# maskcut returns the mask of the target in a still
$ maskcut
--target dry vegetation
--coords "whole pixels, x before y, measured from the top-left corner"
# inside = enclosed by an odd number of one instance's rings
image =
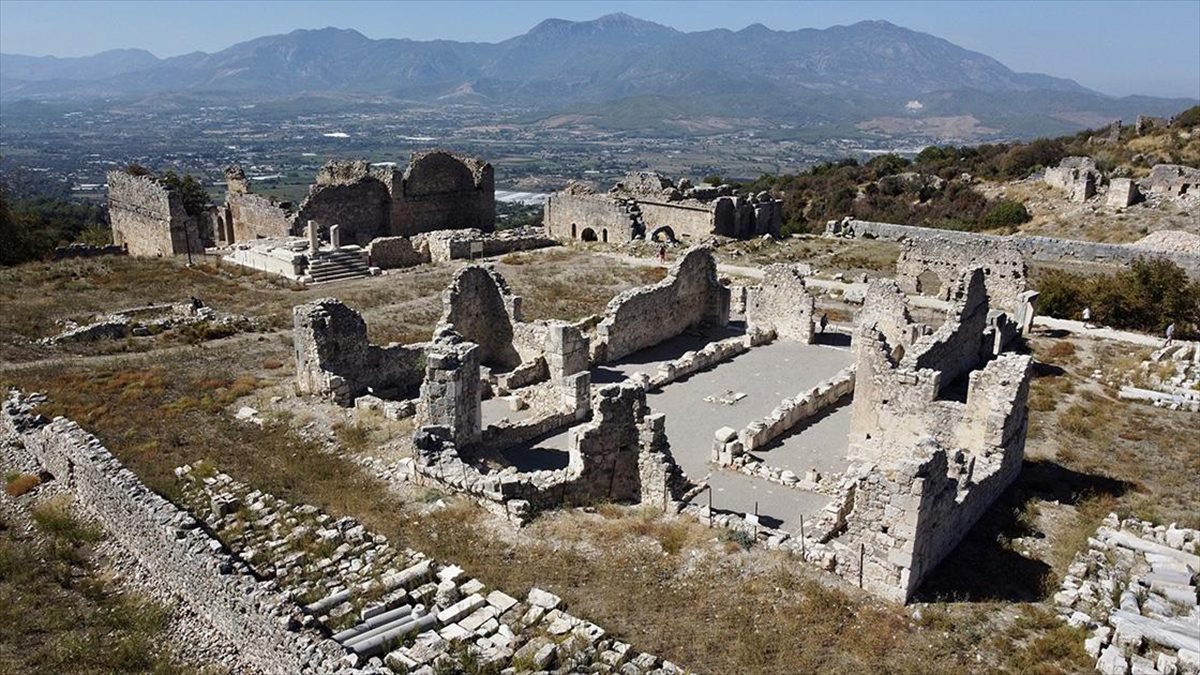
[[[0,672],[39,674],[78,673],[191,673],[189,668],[173,661],[163,648],[162,638],[170,613],[169,609],[138,596],[122,592],[107,578],[95,548],[103,536],[99,528],[78,519],[62,496],[37,503],[32,509],[33,528],[26,529],[20,519],[0,513]]]

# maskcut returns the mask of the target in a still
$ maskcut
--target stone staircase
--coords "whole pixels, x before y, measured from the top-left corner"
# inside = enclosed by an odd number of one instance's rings
[[[310,283],[324,283],[370,276],[370,270],[366,261],[363,257],[361,248],[357,246],[347,246],[334,250],[323,250],[310,257],[307,273]]]

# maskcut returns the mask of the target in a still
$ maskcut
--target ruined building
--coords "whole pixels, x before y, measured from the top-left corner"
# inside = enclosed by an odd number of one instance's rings
[[[125,248],[131,256],[167,256],[203,252],[204,248],[199,232],[199,222],[186,211],[181,197],[153,177],[146,175],[135,176],[124,171],[110,171],[107,175],[109,213],[114,244]]]
[[[228,189],[226,201],[214,223],[218,241],[225,245],[262,238],[302,236],[308,221],[315,221],[322,233],[327,233],[331,225],[339,225],[342,243],[364,245],[376,238],[395,235],[406,236],[437,230],[473,228],[485,232],[493,232],[495,222],[494,179],[492,166],[483,160],[437,150],[413,154],[409,164],[403,171],[390,167],[373,167],[364,160],[327,162],[319,171],[304,200],[294,208],[287,202],[278,203],[252,192],[241,167],[231,167],[226,170]]]
[[[1010,241],[960,240],[934,237],[907,239],[896,264],[896,279],[901,289],[908,294],[922,294],[948,300],[955,289],[955,285],[965,270],[982,268],[989,303],[992,308],[1013,311],[1019,306],[1028,287],[1027,267],[1021,252]]]
[[[997,326],[989,310],[983,272],[972,269],[957,281],[945,322],[935,330],[913,322],[907,314],[907,299],[894,281],[873,280],[856,330],[855,347],[857,358],[850,441],[851,466],[817,527],[820,541],[836,553],[835,571],[886,597],[907,602],[922,582],[1018,475],[1024,456],[1031,357],[1001,352],[1008,339],[997,339],[997,331],[1011,338],[1016,332]]]
[[[713,235],[744,239],[764,235],[778,236],[782,222],[781,201],[764,192],[749,196],[737,196],[729,186],[692,185],[686,178],[675,184],[657,173],[642,172],[629,175],[605,194],[598,194],[589,188],[575,183],[551,195],[546,202],[544,222],[548,235],[561,241],[573,240],[621,243],[638,238],[674,240],[696,240]]]
[[[1096,191],[1096,185],[1099,175],[1094,161],[1089,157],[1067,157],[1062,160],[1058,167],[1050,167],[1045,170],[1044,181],[1048,184],[1068,192],[1071,201],[1083,202],[1095,195]]]

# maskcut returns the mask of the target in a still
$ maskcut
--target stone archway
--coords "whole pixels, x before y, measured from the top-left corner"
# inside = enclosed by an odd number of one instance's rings
[[[584,228],[580,235],[580,240],[587,242],[594,242],[599,240],[595,232],[592,228]]]
[[[916,289],[919,294],[930,296],[938,296],[941,290],[942,284],[940,277],[931,270],[925,268],[916,278]]]
[[[663,226],[655,229],[651,234],[650,239],[654,241],[669,242],[675,242],[676,238],[675,234],[670,226]]]

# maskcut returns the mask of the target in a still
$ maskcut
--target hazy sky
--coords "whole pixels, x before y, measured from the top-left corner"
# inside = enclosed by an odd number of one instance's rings
[[[912,29],[927,32],[995,58],[1015,70],[1067,77],[1105,93],[1200,97],[1200,0],[1065,2],[585,2],[581,1],[505,2],[240,2],[211,0],[203,2],[71,2],[0,0],[0,52],[37,55],[80,56],[114,48],[139,47],[164,57],[200,50],[211,52],[251,38],[298,29],[331,26],[355,29],[372,38],[446,39],[495,42],[520,34],[546,18],[584,20],[619,11],[686,31],[720,28],[739,29],[756,22],[778,30],[825,27],[870,19],[884,19]]]

